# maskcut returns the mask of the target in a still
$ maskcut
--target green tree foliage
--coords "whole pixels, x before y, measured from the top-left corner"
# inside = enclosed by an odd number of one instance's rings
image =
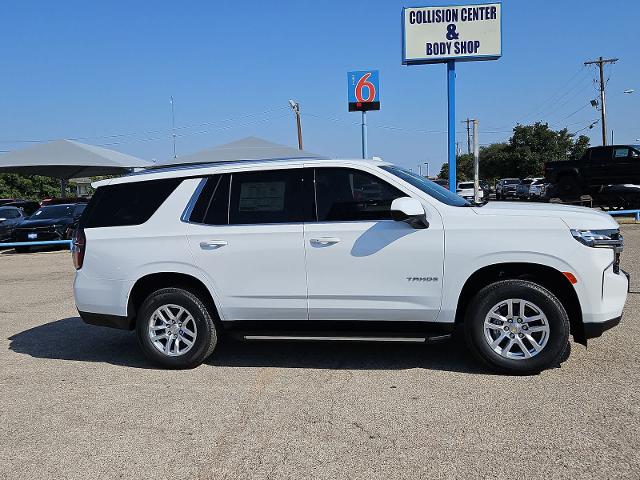
[[[59,196],[60,190],[60,184],[59,180],[47,177],[39,176],[25,176],[14,174],[0,174],[0,198],[6,198],[29,199],[39,201],[44,198]]]
[[[576,138],[571,135],[566,128],[555,132],[545,123],[536,123],[532,125],[517,125],[513,130],[513,135],[507,142],[491,144],[480,148],[480,174],[482,179],[491,180],[513,177],[524,178],[530,176],[543,176],[544,162],[558,160],[570,160],[579,159],[584,153],[589,144],[589,138],[582,135]],[[470,180],[473,176],[473,159],[472,155],[465,154],[458,157],[457,175],[460,180]],[[448,165],[444,164],[439,175],[442,179],[448,177]]]

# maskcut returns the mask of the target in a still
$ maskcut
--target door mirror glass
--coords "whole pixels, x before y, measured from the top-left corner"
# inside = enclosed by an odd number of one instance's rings
[[[393,200],[390,210],[392,219],[396,221],[403,221],[408,223],[415,228],[426,228],[429,226],[423,205],[416,199],[409,197],[403,197]]]

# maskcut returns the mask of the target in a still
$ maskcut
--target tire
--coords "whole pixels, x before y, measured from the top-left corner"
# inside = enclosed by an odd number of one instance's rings
[[[17,253],[21,254],[24,253],[29,253],[31,250],[31,248],[27,246],[22,246],[24,247],[15,247],[16,254]]]
[[[160,366],[171,369],[184,369],[193,368],[204,362],[213,352],[217,344],[218,336],[214,318],[215,312],[211,312],[199,296],[190,291],[179,288],[163,288],[150,294],[143,303],[138,312],[136,323],[137,338],[145,355],[154,363]],[[151,331],[160,337],[154,342],[151,337]],[[176,336],[166,339],[167,334]],[[171,314],[176,318],[172,324]],[[163,316],[169,322],[162,320]]]
[[[479,291],[468,306],[465,318],[464,331],[469,348],[479,359],[491,368],[502,373],[520,375],[534,374],[553,366],[557,366],[564,360],[569,341],[570,326],[568,316],[563,306],[554,294],[545,288],[533,282],[524,280],[504,280],[488,285]],[[510,299],[524,302],[513,302],[511,323],[488,317],[492,312],[496,312],[496,306],[503,304],[497,311],[502,318],[508,318],[508,303]],[[518,319],[533,318],[544,314],[544,319],[518,322]],[[526,301],[524,317],[520,309]],[[536,341],[537,348],[529,341],[529,337]],[[488,337],[493,341],[496,349],[492,348]],[[486,319],[492,326],[485,328]],[[502,336],[503,340],[496,344],[497,340]],[[530,353],[526,356],[524,348]],[[510,341],[514,343],[509,347]]]
[[[496,193],[496,200],[501,200],[501,195],[498,193]]]

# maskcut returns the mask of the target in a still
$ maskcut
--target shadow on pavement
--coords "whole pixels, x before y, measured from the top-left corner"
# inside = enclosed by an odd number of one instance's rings
[[[78,317],[71,317],[41,325],[24,331],[10,337],[9,350],[39,358],[109,363],[116,365],[143,368],[152,368],[151,364],[147,361],[139,347],[133,332],[87,325]]]
[[[205,363],[210,366],[237,367],[260,367],[368,370],[393,370],[419,368],[467,373],[488,373],[468,351],[463,341],[456,339],[444,343],[430,345],[410,344],[316,342],[289,342],[281,341],[259,342],[241,342],[223,338],[215,353]],[[26,330],[10,337],[10,350],[37,358],[42,358],[105,363],[136,368],[155,368],[142,353],[133,332],[86,325],[78,316],[55,321]]]
[[[490,373],[473,357],[461,340],[454,339],[440,344],[411,344],[364,342],[299,342],[273,341],[253,342],[225,341],[206,363],[214,366],[237,367],[266,367],[328,369],[363,370],[396,370],[418,368],[466,373]]]

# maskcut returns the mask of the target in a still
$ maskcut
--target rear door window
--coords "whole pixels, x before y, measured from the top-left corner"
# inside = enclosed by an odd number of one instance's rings
[[[596,162],[606,162],[611,161],[612,157],[612,149],[607,147],[602,148],[595,148],[591,151],[590,160]]]
[[[139,225],[145,223],[157,210],[181,182],[182,178],[170,178],[172,179],[153,180],[104,186],[98,188],[84,211],[79,224],[85,228]]]
[[[296,169],[289,169],[233,173],[231,176],[229,202],[229,224],[295,223],[304,221],[310,206],[305,199],[303,184],[304,171],[301,167]]]

